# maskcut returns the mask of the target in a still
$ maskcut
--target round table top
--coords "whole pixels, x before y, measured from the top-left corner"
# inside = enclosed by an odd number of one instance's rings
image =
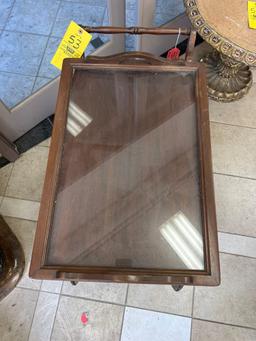
[[[194,27],[203,38],[205,40],[220,52],[246,64],[256,66],[256,29],[250,29],[248,25],[248,19],[247,0],[223,0],[219,1],[207,0],[184,0],[184,3],[187,10],[187,13]]]

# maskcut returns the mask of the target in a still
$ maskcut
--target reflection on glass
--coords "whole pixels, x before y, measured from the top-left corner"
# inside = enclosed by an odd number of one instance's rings
[[[72,79],[67,126],[62,157],[47,258],[49,264],[70,264],[80,266],[95,266],[170,269],[203,269],[202,238],[202,230],[196,108],[194,85],[195,79],[195,72],[146,72],[142,70],[90,70],[77,70]],[[160,232],[159,227],[164,227],[166,222],[175,225],[175,230],[179,232],[176,249],[170,247]],[[180,240],[188,247],[192,254],[185,253],[190,262],[185,263],[179,252],[184,249]],[[172,229],[165,228],[162,233],[172,239]],[[173,220],[169,220],[178,212],[183,212]]]
[[[75,137],[78,136],[81,131],[87,126],[91,123],[92,119],[88,114],[77,105],[73,102],[71,101],[69,105],[68,114],[67,125],[67,129],[69,133]]]
[[[160,227],[160,233],[176,253],[185,265],[190,269],[203,269],[204,267],[203,244],[201,235],[182,212],[179,212],[176,214]]]

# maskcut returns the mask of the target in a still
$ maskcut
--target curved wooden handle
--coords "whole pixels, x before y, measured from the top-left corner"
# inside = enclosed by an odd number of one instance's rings
[[[133,52],[125,52],[109,56],[99,57],[101,56],[94,56],[92,55],[87,57],[86,60],[87,63],[102,64],[102,63],[107,64],[127,64],[131,65],[132,64],[136,65],[140,64],[145,65],[163,65],[168,64],[171,62],[170,61],[164,58],[154,56],[153,54],[137,51]]]

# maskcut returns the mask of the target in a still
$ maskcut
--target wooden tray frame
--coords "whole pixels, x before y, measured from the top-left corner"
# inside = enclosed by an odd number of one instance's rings
[[[174,286],[185,285],[200,285],[215,286],[220,284],[220,272],[214,192],[212,170],[211,152],[206,73],[203,65],[191,62],[190,48],[194,45],[195,35],[191,33],[189,43],[187,57],[185,61],[179,60],[174,62],[142,52],[123,53],[107,57],[89,57],[84,61],[80,59],[65,59],[60,84],[53,131],[47,168],[36,233],[29,276],[36,279],[80,281],[95,281],[136,283],[169,284]],[[133,70],[152,72],[181,71],[191,71],[196,73],[196,95],[198,135],[200,159],[200,167],[201,195],[205,264],[205,270],[188,270],[144,269],[105,267],[91,267],[52,265],[46,263],[47,248],[56,192],[58,176],[61,163],[61,155],[64,138],[72,77],[75,70]]]

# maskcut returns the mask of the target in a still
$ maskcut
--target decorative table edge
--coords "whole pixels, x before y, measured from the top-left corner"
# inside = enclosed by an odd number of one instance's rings
[[[195,0],[183,0],[185,8],[186,8],[186,12],[193,26],[204,40],[212,46],[219,52],[224,54],[231,58],[232,58],[239,62],[246,64],[250,66],[256,66],[256,53],[241,47],[238,45],[230,41],[229,39],[225,38],[218,33],[209,25],[205,21],[200,12],[198,8],[197,1]]]

